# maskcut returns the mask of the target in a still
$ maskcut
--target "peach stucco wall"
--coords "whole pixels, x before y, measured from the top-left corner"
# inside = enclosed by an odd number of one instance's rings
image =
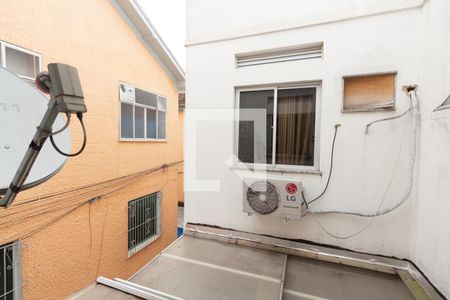
[[[176,238],[177,202],[179,195],[179,174],[183,165],[176,165],[135,180],[94,187],[86,192],[41,199],[35,202],[19,205],[29,199],[111,179],[179,160],[180,145],[177,94],[174,83],[140,42],[109,1],[105,0],[87,0],[67,1],[53,0],[29,1],[1,0],[0,5],[0,39],[43,54],[43,67],[52,62],[63,62],[77,67],[80,76],[88,110],[85,119],[88,135],[88,145],[81,156],[68,159],[62,171],[49,181],[31,190],[22,193],[11,208],[0,211],[0,244],[16,240],[31,233],[35,233],[23,239],[22,263],[23,299],[57,299],[67,296],[93,282],[98,275],[127,278]],[[118,81],[123,81],[168,97],[168,142],[120,142],[118,130],[119,111]],[[131,258],[127,258],[127,201],[162,189],[162,237]],[[74,122],[71,126],[74,150],[80,145],[82,138],[78,123]],[[111,193],[92,203],[88,203],[61,217],[78,204],[107,191]],[[53,224],[38,230],[53,219]]]

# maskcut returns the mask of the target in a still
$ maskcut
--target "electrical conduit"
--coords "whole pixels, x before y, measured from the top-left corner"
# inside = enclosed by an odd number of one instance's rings
[[[375,212],[367,212],[369,213],[346,210],[332,209],[334,210],[313,210],[309,209],[308,212],[314,214],[345,214],[358,216],[363,217],[375,217],[379,216],[384,215],[394,210],[403,204],[410,196],[412,192],[414,179],[414,174],[416,158],[417,146],[418,116],[419,118],[419,103],[417,95],[415,90],[409,90],[408,94],[410,101],[410,108],[407,110],[412,112],[411,144],[410,159],[410,164],[408,168],[408,185],[403,196],[402,196],[398,202],[389,207],[381,209],[384,203],[386,198],[387,192],[390,186],[395,173],[395,169],[394,171],[391,180],[389,184],[382,200],[380,204]]]

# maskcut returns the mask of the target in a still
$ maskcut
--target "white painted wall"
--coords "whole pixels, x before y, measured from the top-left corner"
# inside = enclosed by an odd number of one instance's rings
[[[450,110],[433,112],[434,108],[450,94],[450,1],[442,0],[432,0],[424,7],[422,24],[423,40],[420,46],[422,53],[419,65],[419,78],[422,107],[420,143],[417,182],[416,207],[413,225],[413,241],[411,251],[411,258],[429,278],[446,296],[450,298],[450,186],[450,160],[449,156],[450,150]]]
[[[370,0],[341,0],[337,1],[323,0],[282,0],[265,0],[261,1],[249,0],[216,1],[204,0],[187,0],[187,21],[189,27],[187,33],[187,44],[201,43],[208,41],[247,35],[253,35],[258,33],[319,24],[323,24],[339,20],[347,20],[366,16],[412,8],[422,5],[425,0],[394,0],[386,1]]]
[[[410,0],[382,1],[342,1],[320,0],[321,6],[312,1],[285,1],[281,7],[280,1],[270,0],[221,1],[189,0],[188,6],[186,145],[185,150],[186,180],[185,222],[209,224],[246,231],[340,246],[358,251],[412,259],[446,295],[450,295],[450,217],[450,202],[444,198],[449,194],[450,163],[448,152],[450,145],[449,111],[436,113],[431,112],[450,93],[449,54],[449,5],[447,0],[431,0],[421,7],[421,1]],[[333,234],[344,236],[359,232],[371,219],[336,214],[332,215],[307,216],[299,222],[286,223],[275,218],[245,215],[242,211],[242,172],[231,167],[227,162],[234,152],[234,123],[230,121],[235,103],[235,86],[321,80],[320,118],[319,122],[320,168],[324,175],[270,173],[269,178],[287,178],[303,181],[308,200],[320,193],[326,183],[334,124],[341,123],[336,143],[334,172],[329,189],[323,198],[315,203],[313,209],[333,209],[372,212],[378,207],[392,174],[394,178],[383,207],[387,207],[398,201],[407,186],[411,120],[411,116],[390,122],[374,125],[368,135],[364,135],[365,124],[373,120],[396,115],[408,108],[407,96],[400,90],[403,85],[418,83],[422,109],[420,138],[414,192],[407,202],[390,214],[376,218],[364,232],[350,239],[337,239],[328,235],[317,225],[318,220]],[[342,113],[343,75],[397,71],[396,106],[395,112]],[[239,53],[309,43],[324,42],[324,59],[273,64],[236,69],[234,56]],[[216,180],[216,185],[204,182],[198,180]]]

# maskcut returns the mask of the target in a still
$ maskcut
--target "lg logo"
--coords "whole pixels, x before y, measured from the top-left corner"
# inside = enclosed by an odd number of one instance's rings
[[[296,184],[292,183],[288,183],[285,188],[286,188],[286,192],[291,195],[287,195],[286,198],[287,201],[295,202],[296,200],[296,196],[294,195],[297,191],[297,187]]]
[[[291,195],[287,195],[286,198],[287,201],[295,202],[296,200],[296,196],[294,195],[289,196]]]
[[[297,192],[297,188],[296,184],[292,183],[288,183],[286,186],[286,191],[290,194],[295,194]]]

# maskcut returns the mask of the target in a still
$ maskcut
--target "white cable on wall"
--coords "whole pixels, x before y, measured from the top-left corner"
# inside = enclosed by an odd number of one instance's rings
[[[389,207],[382,209],[381,208],[384,203],[386,196],[388,190],[392,182],[396,167],[394,170],[393,174],[383,198],[378,208],[375,212],[368,213],[346,210],[341,210],[337,209],[331,210],[309,210],[310,213],[315,214],[330,214],[335,213],[342,214],[346,214],[364,217],[374,217],[383,215],[388,213],[394,210],[400,206],[408,199],[411,194],[413,187],[414,177],[414,173],[416,157],[418,120],[419,110],[419,104],[417,95],[414,90],[407,92],[410,100],[410,108],[407,110],[412,112],[411,150],[410,155],[410,164],[408,170],[408,185],[403,196],[400,199],[400,200],[393,205]]]
[[[364,213],[340,210],[333,210],[309,211],[320,228],[328,235],[337,239],[348,239],[360,234],[368,228],[372,224],[376,217],[386,214],[394,210],[403,204],[410,196],[413,188],[415,163],[416,159],[417,145],[417,132],[418,126],[419,104],[417,95],[413,89],[408,94],[410,101],[410,108],[404,113],[396,117],[379,120],[380,122],[402,117],[411,111],[413,112],[412,123],[411,159],[409,169],[409,177],[408,186],[403,197],[394,205],[388,208],[381,210],[393,181],[400,157],[403,141],[405,131],[403,131],[402,138],[399,149],[395,166],[392,175],[384,193],[383,197],[375,213]],[[323,226],[317,218],[315,214],[329,214],[331,213],[348,214],[363,217],[371,217],[371,220],[359,230],[351,234],[345,235],[337,235],[332,233]],[[367,134],[369,126],[379,121],[369,123],[366,127],[366,134]]]
[[[400,146],[397,155],[396,162],[393,169],[392,175],[384,192],[382,199],[379,204],[376,211],[379,211],[384,203],[391,186],[394,180],[395,174],[395,169],[396,170],[400,160],[402,149],[404,139],[406,130],[406,123],[402,132]],[[347,239],[358,235],[367,229],[375,220],[376,216],[372,216],[367,224],[357,231],[353,233],[346,235],[340,235],[334,234],[325,228],[317,218],[315,213],[313,216],[314,220],[321,229],[330,236],[331,236],[337,239]]]

